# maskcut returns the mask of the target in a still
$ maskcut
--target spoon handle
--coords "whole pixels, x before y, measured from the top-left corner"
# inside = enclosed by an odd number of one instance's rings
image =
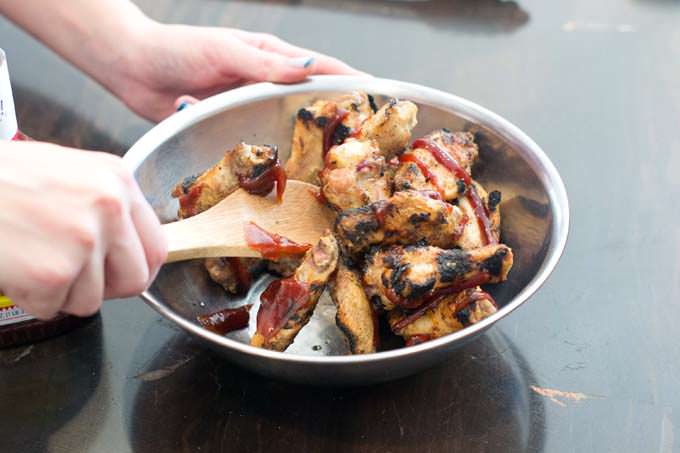
[[[245,243],[243,236],[243,227],[230,229],[232,231],[224,231],[216,236],[214,226],[209,222],[210,218],[191,218],[163,225],[162,228],[166,235],[168,243],[168,252],[166,263],[198,258],[233,256],[237,257],[258,257],[259,253],[249,248]]]

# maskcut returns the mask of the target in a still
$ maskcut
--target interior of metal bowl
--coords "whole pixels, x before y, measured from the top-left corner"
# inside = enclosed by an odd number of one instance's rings
[[[563,184],[551,163],[539,148],[518,129],[499,117],[470,102],[432,89],[390,80],[340,77],[318,77],[299,85],[258,84],[218,95],[180,112],[157,126],[142,138],[124,158],[134,169],[142,190],[163,222],[175,221],[178,203],[169,195],[175,184],[186,176],[198,173],[214,164],[226,150],[240,141],[278,145],[283,160],[288,158],[296,111],[313,100],[360,88],[374,95],[379,105],[391,96],[411,100],[419,106],[418,123],[414,138],[441,127],[474,132],[480,148],[479,160],[472,175],[489,190],[501,190],[502,240],[514,249],[515,262],[508,281],[499,285],[492,285],[487,288],[502,308],[497,314],[481,323],[450,336],[408,349],[414,352],[427,350],[463,339],[491,325],[527,299],[542,283],[555,265],[566,240],[568,224],[568,206]],[[347,344],[334,322],[335,310],[328,297],[322,299],[313,317],[285,353],[257,350],[246,345],[253,330],[259,295],[271,277],[263,277],[245,297],[229,297],[222,288],[210,281],[200,260],[165,265],[145,296],[156,309],[186,329],[217,346],[264,357],[325,360],[321,356],[334,356],[336,361],[369,360],[393,356],[404,349],[383,352],[362,357],[348,356]],[[250,329],[227,334],[227,339],[201,329],[195,317],[227,307],[239,306],[247,302],[253,304]]]

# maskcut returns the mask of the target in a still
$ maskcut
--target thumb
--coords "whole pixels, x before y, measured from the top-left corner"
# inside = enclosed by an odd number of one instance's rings
[[[234,55],[237,67],[243,79],[250,81],[260,82],[264,81],[286,83],[291,83],[301,81],[314,72],[315,63],[315,59],[313,55],[298,57],[288,57],[280,54],[267,51],[251,46],[244,46],[237,53],[241,55]]]

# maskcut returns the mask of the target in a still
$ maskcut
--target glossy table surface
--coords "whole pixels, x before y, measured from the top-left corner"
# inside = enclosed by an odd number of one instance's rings
[[[680,451],[680,259],[680,127],[680,3],[669,0],[540,1],[502,2],[491,0],[404,2],[358,0],[238,1],[139,1],[145,12],[160,20],[269,31],[298,44],[333,54],[373,74],[429,85],[471,99],[513,121],[539,143],[555,163],[566,184],[572,210],[572,225],[568,247],[554,274],[534,298],[479,339],[453,354],[446,363],[417,375],[378,386],[343,389],[309,388],[268,380],[236,368],[170,325],[138,299],[106,301],[100,317],[82,329],[49,341],[0,352],[0,452],[323,451],[399,452],[404,451]],[[8,54],[21,126],[32,137],[68,145],[122,153],[150,127],[114,98],[5,20],[0,21],[0,45]]]

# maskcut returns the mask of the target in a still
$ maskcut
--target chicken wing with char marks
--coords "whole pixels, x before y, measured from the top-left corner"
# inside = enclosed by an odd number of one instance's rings
[[[377,324],[377,314],[365,293],[359,274],[342,263],[339,263],[337,272],[330,282],[330,294],[337,308],[336,323],[348,340],[350,349],[353,354],[362,354],[375,352],[379,342],[379,334]]]
[[[264,269],[264,263],[261,259],[253,258],[221,257],[205,259],[204,265],[211,279],[223,287],[228,292],[234,294],[243,293],[247,292],[250,287],[252,282]]]
[[[251,192],[263,195],[272,190],[274,181],[279,185],[281,180],[271,173],[280,171],[277,147],[268,145],[252,145],[241,143],[225,153],[218,163],[198,176],[186,178],[174,188],[172,196],[179,199],[180,208],[178,214],[179,218],[191,217],[210,208],[241,187]],[[265,268],[262,260],[243,258],[209,258],[204,261],[204,265],[212,280],[219,284],[228,292],[233,294],[247,292],[251,283]],[[285,266],[290,269],[289,259],[285,263],[269,266],[281,271]],[[294,263],[299,263],[300,257],[292,257]]]
[[[307,324],[326,285],[337,266],[339,255],[337,242],[329,230],[322,236],[317,244],[307,251],[300,266],[296,270],[294,275],[285,279],[275,281],[261,294],[261,303],[257,317],[257,330],[251,340],[251,345],[268,349],[283,351],[290,345],[302,327]]]
[[[388,199],[376,202],[363,207],[343,211],[337,217],[335,231],[344,253],[351,257],[366,251],[372,246],[379,244],[385,245],[398,244],[405,245],[423,243],[449,249],[454,246],[462,232],[466,219],[461,209],[437,198],[437,194],[432,192],[403,191],[396,193]]]
[[[343,144],[332,148],[326,156],[326,164],[320,174],[321,188],[324,197],[331,206],[338,210],[360,207],[372,202],[389,198],[391,191],[391,186],[385,160],[374,141],[359,141],[351,139]]]
[[[487,244],[486,234],[479,222],[474,208],[473,208],[469,197],[465,196],[458,199],[457,203],[467,219],[462,232],[457,241],[456,245],[465,250],[469,250],[481,247]],[[484,212],[489,222],[489,230],[491,237],[489,242],[497,244],[500,240],[500,211],[499,206],[501,199],[501,194],[498,190],[487,193],[483,186],[474,180],[473,182],[474,189],[480,200],[483,206]]]
[[[457,249],[447,250],[431,246],[394,246],[383,249],[377,249],[368,255],[364,267],[364,281],[367,294],[381,303],[384,309],[388,311],[398,307],[412,309],[417,308],[433,298],[448,292],[456,292],[485,283],[497,283],[505,280],[512,265],[513,258],[512,251],[507,245],[496,244],[469,251],[465,251]]]
[[[464,328],[477,323],[497,312],[498,308],[493,298],[479,287],[475,287],[453,294],[446,295],[434,300],[431,304],[424,306],[417,310],[411,312],[398,308],[388,313],[388,321],[394,333],[403,337],[407,345],[426,341],[444,336],[458,331]]]
[[[247,185],[255,181],[264,174],[275,169],[280,165],[277,147],[269,145],[253,145],[241,143],[232,149],[226,152],[220,161],[212,167],[199,175],[186,178],[173,189],[172,196],[179,199],[180,208],[178,214],[180,219],[191,217],[210,208],[243,185]],[[253,191],[263,195],[272,190],[274,183],[274,178],[269,183],[257,188]]]
[[[395,156],[407,147],[411,139],[411,134],[417,123],[417,117],[418,109],[416,105],[409,101],[400,101],[392,98],[388,103],[383,106],[363,123],[357,138],[361,140],[375,140],[383,156],[388,160]]]
[[[430,134],[420,140],[415,141],[412,149],[408,150],[400,156],[400,164],[394,179],[395,190],[431,190],[439,192],[444,200],[450,201],[457,198],[465,192],[466,184],[461,175],[457,175],[437,158],[438,151],[446,153],[469,177],[472,165],[478,157],[478,148],[471,133],[467,132],[452,132],[446,129],[441,129]]]
[[[290,157],[286,163],[285,169],[289,178],[303,181],[319,185],[319,172],[324,166],[324,155],[332,146],[340,144],[355,131],[359,129],[361,125],[373,112],[374,103],[371,97],[362,92],[354,92],[331,100],[317,100],[312,104],[299,110],[295,122]]]

